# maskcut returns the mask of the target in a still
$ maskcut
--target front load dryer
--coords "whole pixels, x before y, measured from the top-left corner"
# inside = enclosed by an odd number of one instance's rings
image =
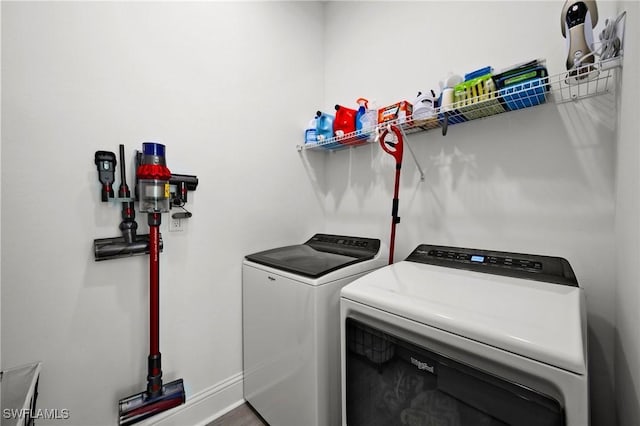
[[[340,289],[355,279],[386,264],[387,248],[377,239],[321,234],[317,234],[303,244],[277,248],[245,256],[242,271],[243,293],[243,343],[244,397],[271,426],[336,426],[340,424],[341,409],[340,384],[340,312],[339,307]]]
[[[341,318],[343,425],[354,426],[427,425],[553,425],[586,426],[589,419],[585,299],[569,263],[563,258],[439,246],[419,245],[406,260],[372,272],[341,289]]]

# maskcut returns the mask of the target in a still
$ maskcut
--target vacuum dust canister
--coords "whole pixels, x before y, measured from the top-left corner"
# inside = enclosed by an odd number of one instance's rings
[[[141,160],[137,170],[137,174],[139,189],[139,209],[141,212],[154,213],[162,213],[169,212],[170,206],[170,185],[171,171],[166,167],[165,150],[165,146],[161,144],[152,142],[144,142]]]

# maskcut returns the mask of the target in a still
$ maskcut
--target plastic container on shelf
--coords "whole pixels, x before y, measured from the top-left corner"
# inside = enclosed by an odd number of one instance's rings
[[[438,101],[438,105],[440,109],[438,116],[439,123],[444,126],[445,118],[447,122],[447,126],[464,122],[467,120],[462,114],[454,108],[454,87],[463,81],[462,77],[449,71],[444,82],[440,82],[440,86],[441,92]]]
[[[469,120],[475,119],[504,112],[505,110],[500,100],[493,81],[491,72],[457,84],[454,88],[454,107],[465,117]]]
[[[433,91],[426,93],[418,92],[417,96],[414,102],[413,113],[413,124],[427,129],[438,127],[438,120],[435,111],[437,101],[434,92]]]
[[[317,119],[315,116],[314,118],[310,120],[308,125],[306,129],[305,130],[305,144],[310,144],[308,143],[314,144],[318,142],[317,133]]]
[[[378,114],[376,108],[372,108],[367,110],[365,114],[361,118],[361,123],[362,127],[365,131],[368,130],[374,130],[378,123],[377,118]]]
[[[541,104],[546,102],[546,93],[548,90],[548,84],[546,78],[534,78],[512,86],[509,86],[499,90],[500,95],[508,109],[512,111],[518,109],[525,108]]]
[[[335,118],[333,115],[317,111],[316,116],[316,130],[317,142],[321,144],[334,137],[333,125]],[[329,149],[339,146],[339,143],[331,143],[327,144],[323,144],[322,147]]]
[[[510,70],[494,76],[495,82],[500,95],[509,110],[514,110],[533,106],[546,102],[546,93],[549,89],[549,82],[547,68],[539,62],[529,65]]]
[[[356,120],[357,110],[349,108],[339,105],[335,105],[336,114],[335,115],[335,119],[333,123],[333,127],[334,133],[336,137],[342,137],[350,133],[355,132],[356,128]]]
[[[491,66],[487,66],[465,74],[464,79],[464,81],[469,81],[476,78],[493,72],[493,68]]]
[[[375,127],[377,124],[377,111],[368,108],[368,100],[364,98],[360,98],[356,101],[359,105],[356,116],[356,138],[366,141],[374,134]]]

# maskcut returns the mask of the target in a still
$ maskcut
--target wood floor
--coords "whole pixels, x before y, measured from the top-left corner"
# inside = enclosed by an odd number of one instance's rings
[[[234,409],[210,423],[206,426],[268,426],[268,424],[246,403]]]

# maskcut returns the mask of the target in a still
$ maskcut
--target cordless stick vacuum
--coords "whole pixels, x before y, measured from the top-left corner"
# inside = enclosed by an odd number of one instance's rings
[[[139,196],[139,211],[148,213],[148,222],[150,230],[149,238],[150,278],[150,352],[148,359],[147,390],[130,396],[119,401],[119,425],[130,425],[166,410],[180,405],[185,402],[185,396],[183,380],[179,379],[163,385],[162,381],[161,356],[159,349],[159,266],[161,213],[169,212],[170,206],[170,185],[171,173],[166,166],[164,145],[155,143],[143,143],[143,152],[137,172]]]
[[[403,138],[402,133],[398,127],[394,125],[391,125],[386,128],[379,138],[379,142],[383,150],[395,158],[396,165],[394,191],[392,207],[392,215],[389,257],[389,264],[393,264],[394,258],[394,253],[396,226],[400,221],[400,217],[398,216],[399,198],[399,190],[400,176],[403,153]],[[387,140],[387,137],[392,131],[395,136],[392,140]]]

